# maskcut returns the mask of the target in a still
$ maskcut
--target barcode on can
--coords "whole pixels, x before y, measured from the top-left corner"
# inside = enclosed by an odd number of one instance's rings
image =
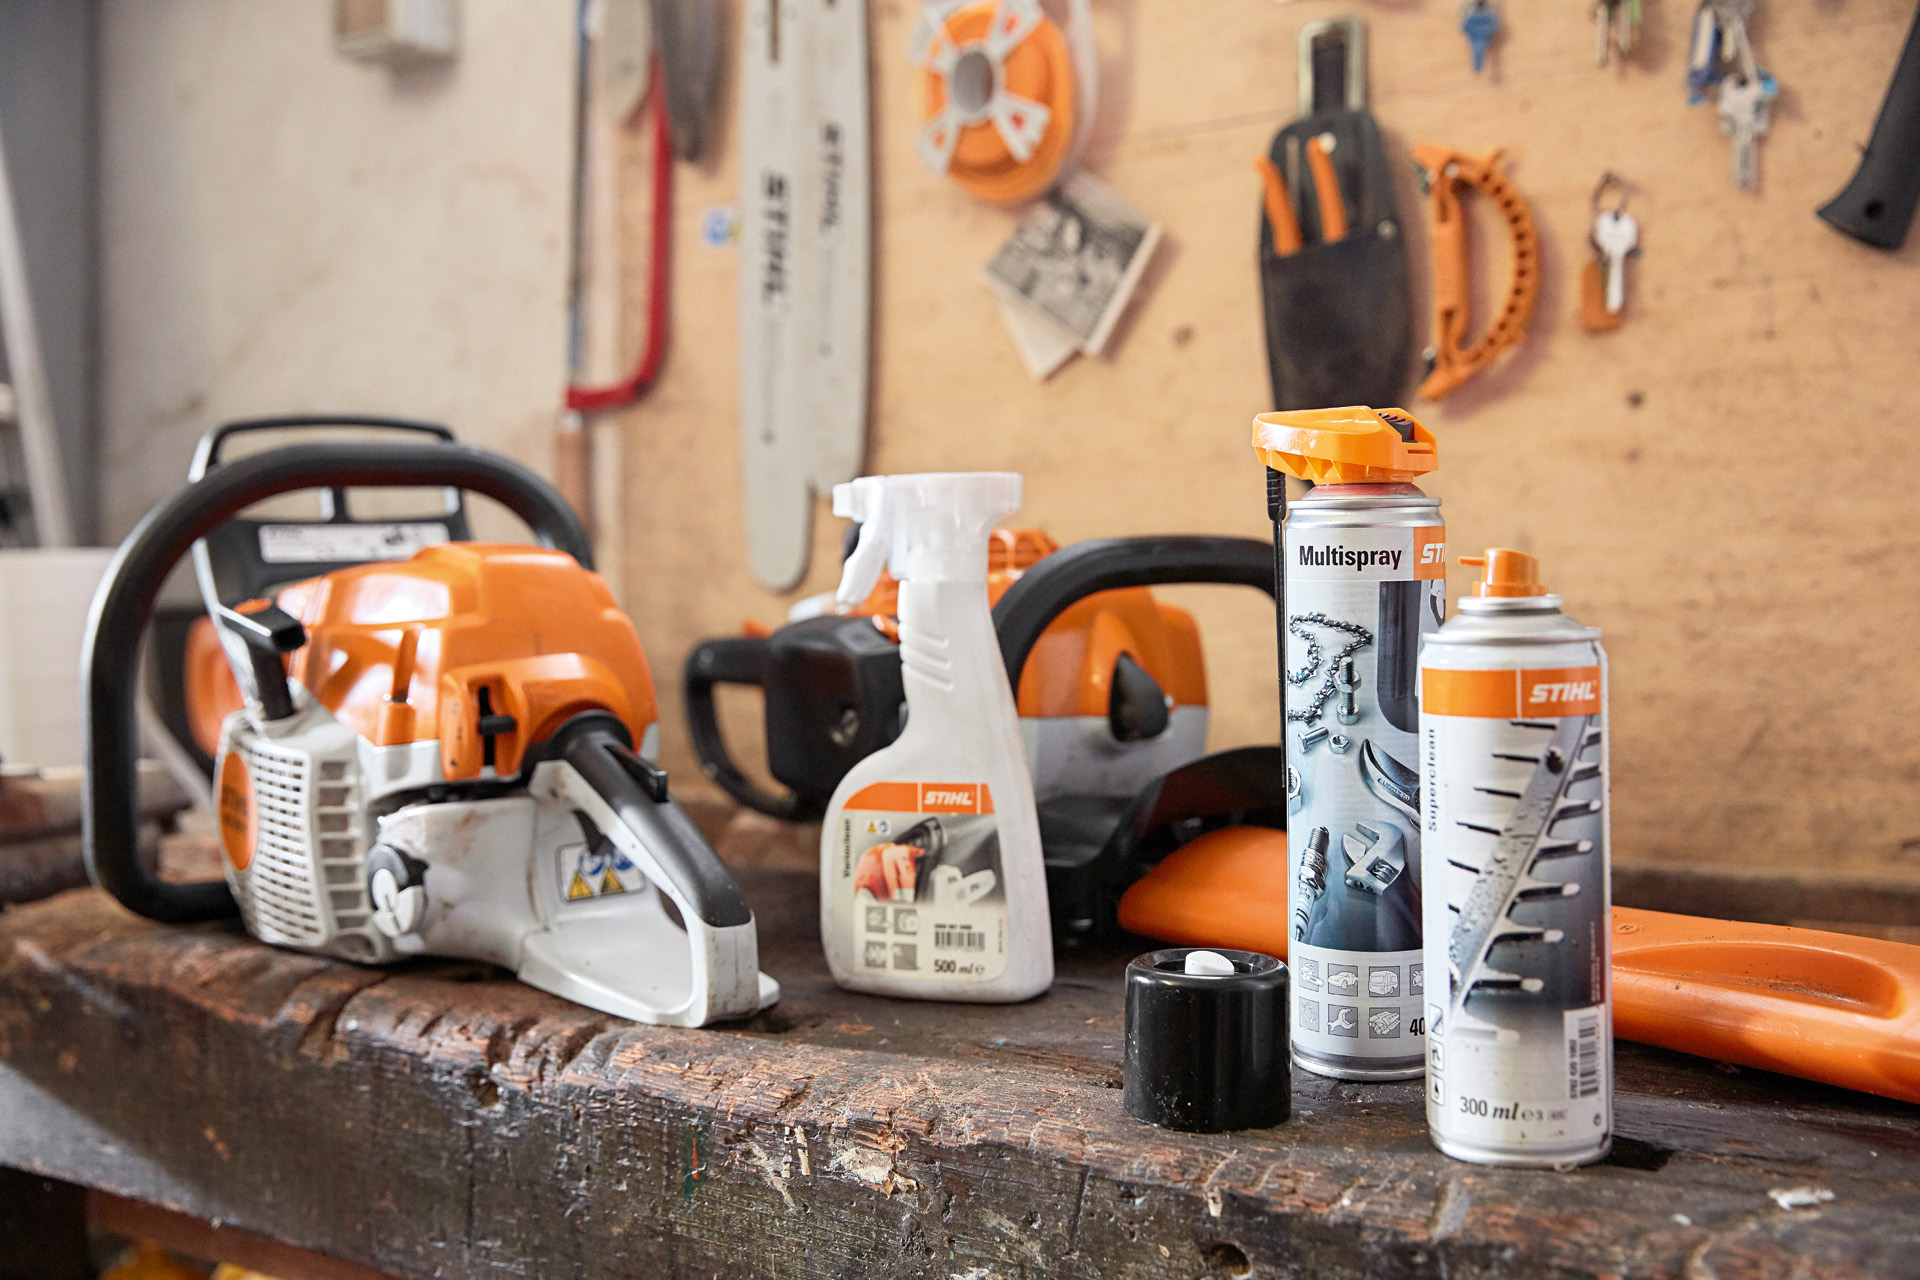
[[[984,933],[965,927],[936,927],[934,938],[934,948],[942,950],[984,951],[986,946],[986,937]]]
[[[1601,1090],[1602,1044],[1600,1008],[1568,1011],[1565,1017],[1565,1027],[1567,1050],[1568,1094],[1569,1099],[1583,1099],[1597,1096]]]

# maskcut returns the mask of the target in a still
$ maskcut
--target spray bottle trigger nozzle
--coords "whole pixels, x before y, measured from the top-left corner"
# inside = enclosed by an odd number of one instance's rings
[[[882,509],[885,500],[883,487],[856,482],[834,486],[834,507],[835,515],[860,521],[860,533],[854,550],[844,562],[842,578],[836,592],[836,603],[850,607],[863,603],[872,592],[888,559],[889,549]]]

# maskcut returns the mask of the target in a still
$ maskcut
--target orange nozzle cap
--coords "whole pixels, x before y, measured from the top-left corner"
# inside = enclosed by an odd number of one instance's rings
[[[1253,420],[1252,445],[1266,466],[1318,484],[1407,482],[1438,467],[1434,435],[1401,408],[1352,407],[1259,414]]]
[[[1546,595],[1548,590],[1539,580],[1539,560],[1535,557],[1519,550],[1491,547],[1483,556],[1461,556],[1459,563],[1469,566],[1485,566],[1483,580],[1475,585],[1474,595],[1484,597],[1528,597]]]

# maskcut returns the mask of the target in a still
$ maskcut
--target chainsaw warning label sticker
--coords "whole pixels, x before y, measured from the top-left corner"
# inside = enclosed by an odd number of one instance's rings
[[[973,783],[880,783],[863,788],[848,801],[833,832],[831,886],[835,925],[851,932],[853,964],[861,970],[936,981],[987,981],[1002,975],[1008,960],[1007,915],[998,828],[989,787]]]
[[[585,841],[560,847],[556,861],[560,878],[559,890],[562,901],[573,903],[630,892],[645,885],[645,879],[631,860],[608,838],[596,830],[589,830]],[[590,826],[583,815],[575,814],[584,827]]]
[[[306,564],[341,561],[404,560],[423,548],[448,542],[451,533],[445,523],[394,522],[378,524],[267,524],[258,530],[261,557],[267,564]]]

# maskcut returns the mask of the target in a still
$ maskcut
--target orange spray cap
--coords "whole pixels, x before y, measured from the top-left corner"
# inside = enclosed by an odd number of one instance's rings
[[[1264,413],[1253,418],[1252,448],[1266,466],[1317,484],[1380,483],[1407,482],[1438,467],[1434,435],[1403,409],[1354,406],[1319,410]]]
[[[1462,565],[1485,567],[1483,580],[1475,585],[1474,595],[1484,597],[1530,597],[1548,594],[1546,588],[1539,580],[1539,560],[1526,552],[1504,548],[1490,548],[1481,556],[1462,556],[1459,561]]]

